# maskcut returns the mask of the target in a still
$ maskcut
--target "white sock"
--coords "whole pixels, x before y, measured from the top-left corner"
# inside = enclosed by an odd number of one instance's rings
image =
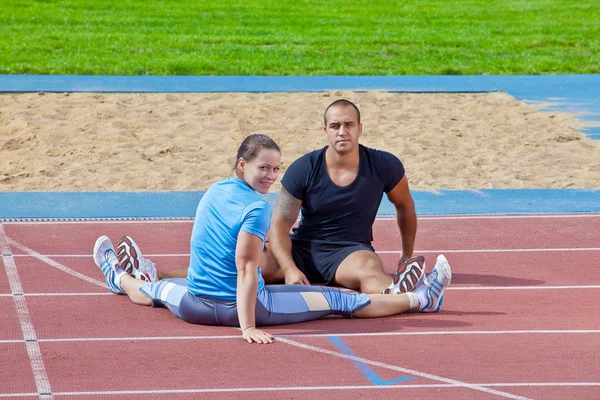
[[[408,292],[406,293],[409,299],[410,309],[410,311],[418,311],[420,308],[421,303],[418,294],[413,291],[414,292]]]
[[[115,282],[121,289],[121,279],[124,275],[128,275],[127,274],[121,267],[117,265],[114,269],[115,275]]]

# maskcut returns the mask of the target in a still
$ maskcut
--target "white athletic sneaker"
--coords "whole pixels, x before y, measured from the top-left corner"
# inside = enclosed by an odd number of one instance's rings
[[[444,255],[439,255],[437,258],[436,264],[432,271],[427,276],[423,282],[415,289],[415,294],[418,295],[420,303],[419,312],[435,312],[439,311],[442,305],[444,297],[443,294],[445,290],[450,284],[452,276],[450,267],[448,262]]]
[[[423,256],[418,256],[407,260],[398,266],[396,272],[393,277],[392,283],[388,288],[384,290],[383,294],[396,294],[409,292],[413,290],[422,282],[425,275],[425,260]]]
[[[128,236],[123,236],[117,248],[118,259],[125,272],[137,279],[149,282],[157,282],[157,272],[155,264],[142,256],[142,252],[132,238]]]
[[[116,294],[124,294],[124,291],[121,289],[119,284],[120,278],[124,273],[118,262],[117,256],[115,252],[113,244],[107,236],[101,236],[96,241],[93,252],[93,257],[96,264],[101,270],[105,278],[106,284],[110,291]]]

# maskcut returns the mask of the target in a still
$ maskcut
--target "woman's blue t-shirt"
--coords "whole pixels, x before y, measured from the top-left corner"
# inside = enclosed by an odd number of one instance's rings
[[[235,253],[238,235],[242,231],[255,235],[264,241],[270,225],[271,209],[264,199],[244,182],[235,176],[217,182],[211,186],[201,199],[197,209],[191,238],[190,259],[187,281],[187,287],[191,294],[226,300],[236,300],[237,272],[235,261]],[[259,292],[265,286],[259,267],[258,274],[259,279],[258,286]]]

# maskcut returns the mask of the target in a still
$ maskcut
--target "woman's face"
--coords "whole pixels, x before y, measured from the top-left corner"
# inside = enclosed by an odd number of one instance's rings
[[[278,176],[280,168],[280,152],[274,149],[261,149],[258,154],[257,157],[250,161],[240,159],[239,164],[240,172],[242,173],[243,179],[252,189],[262,194],[266,194],[272,185],[276,180]]]

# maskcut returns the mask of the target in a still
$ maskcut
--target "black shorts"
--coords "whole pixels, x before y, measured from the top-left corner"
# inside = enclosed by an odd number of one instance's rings
[[[332,281],[339,266],[349,255],[357,251],[365,250],[375,252],[370,243],[360,242],[333,242],[321,240],[310,240],[297,238],[295,235],[290,235],[292,240],[292,256],[294,261],[301,272],[303,272],[311,283],[319,283],[328,284]]]

